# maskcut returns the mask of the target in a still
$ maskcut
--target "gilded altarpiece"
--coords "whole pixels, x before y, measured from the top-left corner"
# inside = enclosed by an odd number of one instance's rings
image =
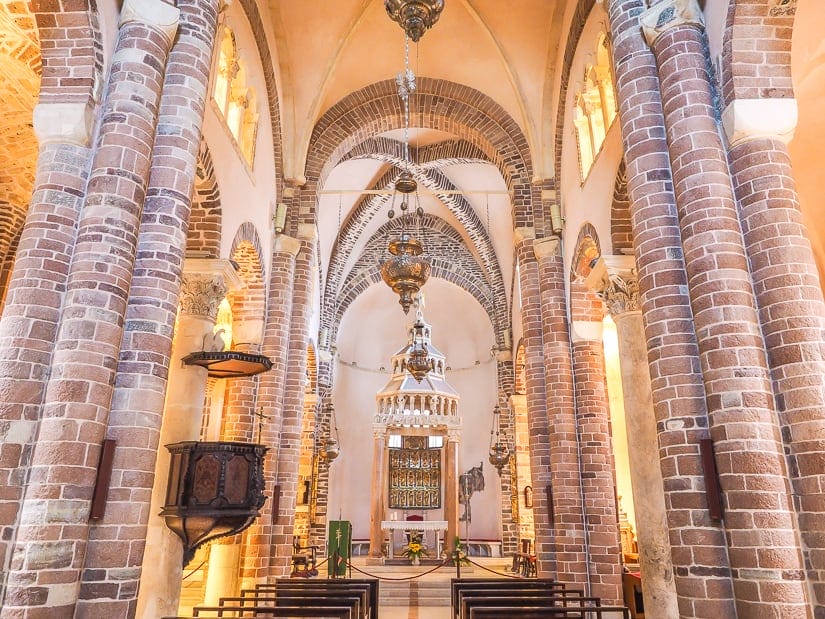
[[[402,448],[389,448],[389,509],[439,509],[441,505],[441,449],[427,448],[427,437],[404,437]]]

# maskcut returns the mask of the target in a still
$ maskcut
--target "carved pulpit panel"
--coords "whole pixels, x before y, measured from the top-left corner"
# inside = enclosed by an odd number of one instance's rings
[[[439,509],[441,505],[441,448],[429,449],[427,437],[403,437],[402,448],[389,448],[389,509]]]

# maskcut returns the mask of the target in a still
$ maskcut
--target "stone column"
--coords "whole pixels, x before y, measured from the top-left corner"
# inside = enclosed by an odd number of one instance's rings
[[[610,413],[607,396],[601,322],[589,321],[574,321],[572,327],[573,367],[576,395],[576,423],[581,449],[581,481],[586,525],[588,569],[591,595],[601,598],[605,604],[623,604],[622,581],[622,565],[619,535],[613,452],[610,431]],[[602,305],[596,300],[595,306]]]
[[[103,106],[97,141],[71,265],[45,402],[18,528],[15,555],[9,571],[6,604],[0,614],[25,613],[21,609],[39,605],[56,614],[73,612],[87,545],[89,513],[102,440],[105,435],[136,248],[137,231],[144,200],[165,63],[178,23],[179,10],[159,0],[132,0],[124,3]]]
[[[229,260],[189,259],[184,265],[179,316],[172,351],[168,385],[159,440],[151,502],[146,506],[148,523],[140,580],[137,617],[157,617],[177,614],[182,570],[182,546],[179,538],[167,527],[163,518],[158,515],[164,506],[168,480],[170,456],[164,446],[178,442],[199,440],[207,382],[207,370],[198,366],[185,366],[179,360],[191,353],[203,350],[204,338],[212,334],[220,302],[231,288],[239,288],[242,284]]]
[[[277,446],[280,439],[280,419],[282,407],[289,343],[289,328],[293,297],[292,282],[294,277],[296,256],[301,246],[300,240],[279,233],[274,239],[267,299],[267,308],[261,352],[273,361],[272,369],[261,375],[258,385],[257,403],[268,417],[264,424],[260,442],[270,447],[265,457],[264,472],[266,494],[269,498],[261,509],[261,515],[246,532],[245,563],[244,577],[245,582],[263,583],[268,579],[272,550],[273,518],[272,510],[276,501]]]
[[[822,465],[822,455],[825,450],[825,360],[821,336],[825,331],[825,309],[819,275],[799,205],[786,143],[793,135],[796,123],[796,101],[791,99],[733,100],[722,115],[730,144],[728,152],[745,240],[768,357],[786,447],[790,449],[790,470],[794,493],[798,497],[797,516],[805,547],[806,564],[816,597],[816,612],[825,614],[825,502],[825,469]]]
[[[569,329],[563,258],[560,239],[552,237],[535,241],[534,246],[539,274],[543,339],[543,362],[547,400],[548,444],[550,455],[550,476],[553,500],[551,524],[555,531],[556,557],[556,577],[561,581],[577,585],[589,591],[588,561],[581,479],[581,458],[577,427]]]
[[[609,0],[607,7],[609,12],[612,56],[627,175],[633,237],[654,410],[658,424],[660,465],[662,472],[679,609],[682,616],[710,618],[734,616],[733,592],[724,529],[709,518],[708,512],[693,507],[706,504],[698,440],[707,437],[707,405],[691,308],[670,166],[656,61],[642,34],[639,17],[646,6],[644,0]]]
[[[381,522],[385,519],[386,491],[387,481],[386,477],[387,465],[387,448],[386,444],[387,430],[385,426],[376,424],[373,429],[374,439],[374,448],[372,480],[370,528],[370,543],[369,556],[373,563],[382,563],[383,553],[382,549],[383,545],[384,533],[381,528]]]
[[[170,52],[160,104],[158,124],[131,285],[106,438],[117,440],[106,515],[91,528],[78,609],[78,614],[97,612],[117,616],[134,615],[148,518],[166,389],[179,299],[186,242],[211,57],[214,44],[219,0],[180,0],[176,3],[181,13],[181,29]]]
[[[0,349],[4,351],[0,364],[0,484],[3,490],[0,500],[0,565],[3,581],[0,585],[0,608],[5,604],[5,579],[9,574],[12,548],[18,528],[20,511],[55,342],[79,217],[91,156],[92,109],[89,103],[41,103],[35,108],[34,125],[40,148],[33,194],[26,221],[18,246],[16,263],[10,279],[0,327]]]
[[[525,351],[525,368],[531,476],[534,490],[534,503],[533,512],[535,532],[534,546],[537,559],[538,577],[551,577],[556,575],[556,553],[554,527],[551,517],[552,509],[549,499],[552,493],[550,470],[549,430],[547,418],[541,303],[539,284],[539,271],[534,248],[534,229],[521,228],[516,230],[516,257],[518,262],[522,312],[523,336]]]
[[[600,293],[616,325],[628,441],[630,467],[642,583],[646,613],[665,619],[678,619],[679,614],[669,540],[661,470],[655,465],[658,460],[658,443],[641,314],[639,307],[638,286],[633,269],[633,258],[628,256],[602,257],[587,279],[588,287]]]
[[[288,360],[283,397],[283,407],[280,419],[279,439],[275,444],[278,448],[276,482],[280,488],[279,513],[273,529],[270,570],[271,575],[281,577],[289,575],[297,493],[302,421],[306,379],[307,347],[309,340],[309,321],[311,312],[315,259],[315,226],[308,224],[300,226],[299,233],[301,248],[296,258],[293,282],[293,300],[289,335]]]
[[[513,414],[514,449],[513,456],[515,460],[516,477],[513,482],[518,490],[518,513],[519,539],[535,540],[535,531],[533,521],[533,507],[527,505],[524,489],[528,487],[534,488],[530,473],[529,435],[527,419],[527,404],[525,395],[514,395],[510,397],[509,404]]]
[[[455,538],[460,536],[459,521],[459,453],[460,436],[458,430],[448,430],[445,456],[444,477],[444,518],[447,523],[447,529],[445,534],[444,547],[448,553],[453,550]]]
[[[716,122],[701,10],[695,0],[664,0],[640,16],[658,66],[666,130],[689,289],[707,397],[709,421],[721,486],[726,496],[725,519],[737,610],[741,617],[772,613],[803,613],[807,603],[807,590],[796,522],[787,488],[788,475],[778,426],[765,350],[726,154]],[[760,548],[775,549],[766,557]]]

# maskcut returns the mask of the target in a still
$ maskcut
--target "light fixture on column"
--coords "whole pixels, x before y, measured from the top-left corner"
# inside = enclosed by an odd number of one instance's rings
[[[509,461],[510,455],[509,449],[501,437],[500,420],[500,415],[501,409],[497,403],[493,410],[493,422],[491,430],[491,435],[489,455],[489,461],[496,469],[500,476],[503,469]]]
[[[409,146],[410,106],[410,99],[416,88],[415,74],[409,67],[409,41],[411,37],[408,32],[405,38],[405,68],[397,77],[398,93],[403,103],[404,156],[403,169],[395,183],[388,216],[391,220],[395,215],[395,197],[400,195],[400,206],[402,227],[399,238],[390,241],[388,249],[392,256],[382,263],[381,268],[382,279],[399,295],[399,301],[405,313],[408,312],[414,296],[426,282],[430,273],[430,264],[428,259],[423,256],[424,248],[420,241],[412,237],[408,228],[409,220],[410,196],[414,194],[416,203],[415,214],[419,219],[423,214],[417,191],[418,184],[411,171],[412,165]],[[396,11],[399,15],[409,11],[401,5],[425,3],[388,2],[386,7],[392,17]],[[410,9],[414,19],[418,13],[414,10]],[[390,3],[396,7],[391,11]]]
[[[331,400],[324,405],[324,417],[328,419],[329,428],[326,436],[322,438],[320,448],[320,456],[329,463],[335,460],[340,454],[340,446],[338,438],[338,433],[337,424],[335,418],[335,410]]]
[[[385,0],[385,7],[390,18],[400,24],[408,37],[416,43],[431,26],[438,20],[445,5],[444,0]]]

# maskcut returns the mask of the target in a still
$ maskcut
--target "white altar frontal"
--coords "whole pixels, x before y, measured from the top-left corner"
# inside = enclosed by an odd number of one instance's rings
[[[443,536],[438,533],[440,531],[446,531],[448,524],[446,520],[417,521],[399,520],[381,521],[381,529],[385,531],[389,531],[389,543],[388,558],[394,558],[394,539],[396,531],[420,531],[422,534],[422,541],[426,541],[425,537],[427,532],[432,532],[433,543],[427,547],[431,549],[430,557],[436,557],[440,556]]]

